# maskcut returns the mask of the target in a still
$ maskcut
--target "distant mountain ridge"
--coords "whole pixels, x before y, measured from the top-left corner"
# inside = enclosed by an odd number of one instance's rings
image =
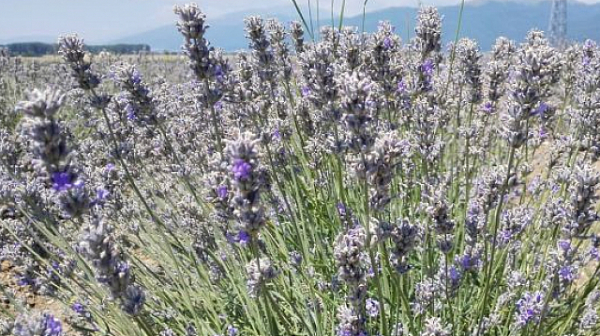
[[[529,30],[536,28],[546,31],[550,15],[551,1],[538,1],[520,2],[487,0],[472,2],[465,4],[459,37],[469,37],[477,40],[483,50],[489,50],[498,36],[504,36],[517,41],[522,41]],[[568,38],[577,41],[587,39],[600,40],[600,4],[587,4],[571,1],[567,1],[568,20]],[[236,13],[212,20],[208,17],[208,22],[211,26],[206,35],[213,45],[231,51],[247,48],[248,43],[244,36],[244,26],[243,19],[246,13]],[[394,7],[367,13],[365,20],[365,30],[371,32],[377,29],[378,22],[388,20],[397,27],[397,32],[405,41],[414,35],[414,25],[418,9],[411,7]],[[154,51],[179,51],[182,39],[174,25],[168,25],[145,32],[111,41],[111,43],[148,43]],[[459,20],[460,5],[438,7],[443,17],[443,37],[445,43],[454,40]],[[286,10],[280,10],[274,17],[283,22],[288,22],[297,18],[293,8]],[[362,27],[362,15],[344,19],[344,25]],[[321,20],[320,25],[328,25],[332,23],[327,20]]]
[[[210,26],[207,32],[207,39],[216,47],[222,48],[227,51],[235,51],[241,49],[247,48],[249,42],[245,39],[244,24],[244,18],[252,15],[261,15],[263,10],[259,10],[258,13],[250,12],[236,12],[224,15],[214,19],[207,17],[207,22]],[[183,38],[177,30],[176,24],[163,26],[144,32],[110,41],[107,44],[130,43],[125,41],[144,41],[151,46],[153,51],[180,51]],[[289,22],[298,19],[296,11],[293,7],[286,7],[284,8],[276,8],[269,11],[275,14],[270,16],[262,15],[265,18],[275,18],[282,22]]]

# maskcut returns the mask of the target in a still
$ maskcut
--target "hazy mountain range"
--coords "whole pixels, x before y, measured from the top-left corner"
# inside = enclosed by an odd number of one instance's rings
[[[533,28],[547,30],[551,7],[551,1],[515,1],[477,0],[466,3],[463,13],[460,32],[460,36],[473,38],[477,40],[483,50],[489,50],[497,36],[504,36],[521,42],[527,32]],[[243,19],[254,12],[245,11],[226,15],[214,19],[208,18],[209,28],[207,37],[214,46],[233,51],[246,48],[248,44],[245,38]],[[589,38],[597,41],[600,40],[600,3],[588,4],[569,0],[567,4],[568,18],[568,38],[579,41]],[[182,39],[174,24],[171,24],[128,36],[120,37],[105,41],[101,44],[124,43],[141,43],[150,45],[153,51],[179,51]],[[376,30],[378,23],[383,20],[390,20],[397,28],[397,32],[405,41],[413,36],[415,20],[418,9],[413,7],[394,7],[367,13],[364,22],[365,30],[371,32]],[[458,24],[460,5],[438,7],[443,17],[443,34],[445,43],[454,40]],[[273,17],[285,23],[298,19],[294,7],[273,9],[267,16],[264,9],[258,12],[265,18]],[[363,18],[362,15],[345,18],[344,25],[362,27]],[[314,26],[331,25],[330,13],[321,12],[319,25],[315,19]],[[52,42],[57,40],[53,37]]]
[[[468,2],[464,8],[460,32],[460,36],[473,38],[477,40],[483,50],[489,50],[497,37],[502,35],[520,42],[529,30],[536,28],[547,30],[550,15],[551,5],[550,1],[524,2],[490,1]],[[568,0],[568,38],[580,41],[586,39],[600,40],[600,4],[586,4]],[[248,12],[231,14],[214,20],[208,20],[211,26],[207,35],[212,44],[229,51],[247,48],[247,42],[244,37],[243,20]],[[412,7],[395,7],[368,13],[365,18],[365,31],[375,31],[380,20],[389,20],[397,27],[397,31],[405,40],[413,35],[417,9]],[[155,50],[179,50],[182,39],[173,25],[168,25],[138,34],[110,41],[116,43],[147,43]],[[443,16],[444,37],[445,43],[454,40],[459,19],[460,5],[439,7],[440,12]],[[292,10],[282,13],[277,13],[273,16],[284,23],[297,18]],[[362,27],[363,15],[345,18],[344,25]],[[324,20],[321,14],[321,25],[331,24],[331,20]]]

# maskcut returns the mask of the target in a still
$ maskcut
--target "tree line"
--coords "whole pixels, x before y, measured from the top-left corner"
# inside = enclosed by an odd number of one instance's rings
[[[23,43],[13,43],[0,46],[0,48],[6,48],[11,55],[20,56],[41,56],[45,55],[56,54],[58,50],[58,45],[54,44],[38,42],[27,42]],[[150,52],[151,50],[150,46],[146,44],[115,44],[111,45],[94,45],[86,46],[87,50],[93,53],[98,53],[102,51],[118,54],[129,54],[143,52]]]

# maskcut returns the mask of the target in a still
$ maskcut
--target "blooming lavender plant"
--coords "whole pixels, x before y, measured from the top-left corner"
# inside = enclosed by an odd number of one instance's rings
[[[443,49],[441,12],[431,6],[418,9],[415,37],[403,43],[390,22],[382,21],[373,34],[335,21],[307,39],[312,14],[286,26],[272,19],[253,16],[244,21],[250,49],[231,56],[208,43],[208,19],[197,4],[176,6],[175,10],[185,63],[168,54],[119,55],[87,52],[82,40],[73,34],[59,39],[60,61],[31,59],[0,53],[0,294],[8,309],[0,310],[0,332],[17,335],[102,334],[141,335],[439,335],[598,335],[599,246],[598,225],[598,69],[600,50],[592,40],[563,49],[554,48],[538,30],[529,33],[521,44],[500,37],[490,50],[465,37]],[[32,302],[46,313],[23,313]],[[46,85],[53,88],[26,95],[27,89]]]
[[[54,92],[49,89],[45,91],[34,90],[30,95],[30,101],[21,101],[16,108],[27,116],[25,128],[27,132],[26,136],[32,140],[31,150],[34,158],[33,164],[41,178],[45,180],[47,185],[57,192],[61,208],[68,216],[77,217],[84,213],[89,206],[90,200],[83,180],[72,163],[72,156],[67,145],[65,134],[61,131],[61,127],[56,118],[56,114],[63,102],[63,97],[60,92]]]
[[[71,69],[71,76],[77,81],[77,85],[82,89],[87,90],[93,90],[100,84],[100,80],[96,74],[91,69],[92,62],[89,54],[85,52],[83,41],[76,35],[67,35],[59,38],[59,53]]]
[[[233,213],[236,217],[239,225],[239,230],[247,233],[251,239],[256,239],[260,229],[266,224],[266,219],[263,206],[261,204],[261,192],[264,187],[264,177],[259,165],[257,148],[258,140],[250,133],[241,133],[238,139],[230,142],[226,150],[229,158],[229,173],[233,186],[231,204],[233,208]]]
[[[125,312],[134,315],[139,313],[145,301],[145,295],[139,286],[135,285],[129,264],[123,257],[119,248],[115,243],[113,235],[113,228],[106,224],[102,218],[96,217],[85,231],[79,247],[80,252],[90,259],[95,269],[97,280],[109,288],[111,295],[114,299],[119,299]]]

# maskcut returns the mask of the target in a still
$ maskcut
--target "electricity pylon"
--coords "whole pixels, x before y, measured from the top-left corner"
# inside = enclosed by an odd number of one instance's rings
[[[567,9],[566,0],[553,0],[552,4],[549,27],[549,38],[551,43],[556,47],[561,48],[565,48],[567,40],[566,36],[567,30]]]

